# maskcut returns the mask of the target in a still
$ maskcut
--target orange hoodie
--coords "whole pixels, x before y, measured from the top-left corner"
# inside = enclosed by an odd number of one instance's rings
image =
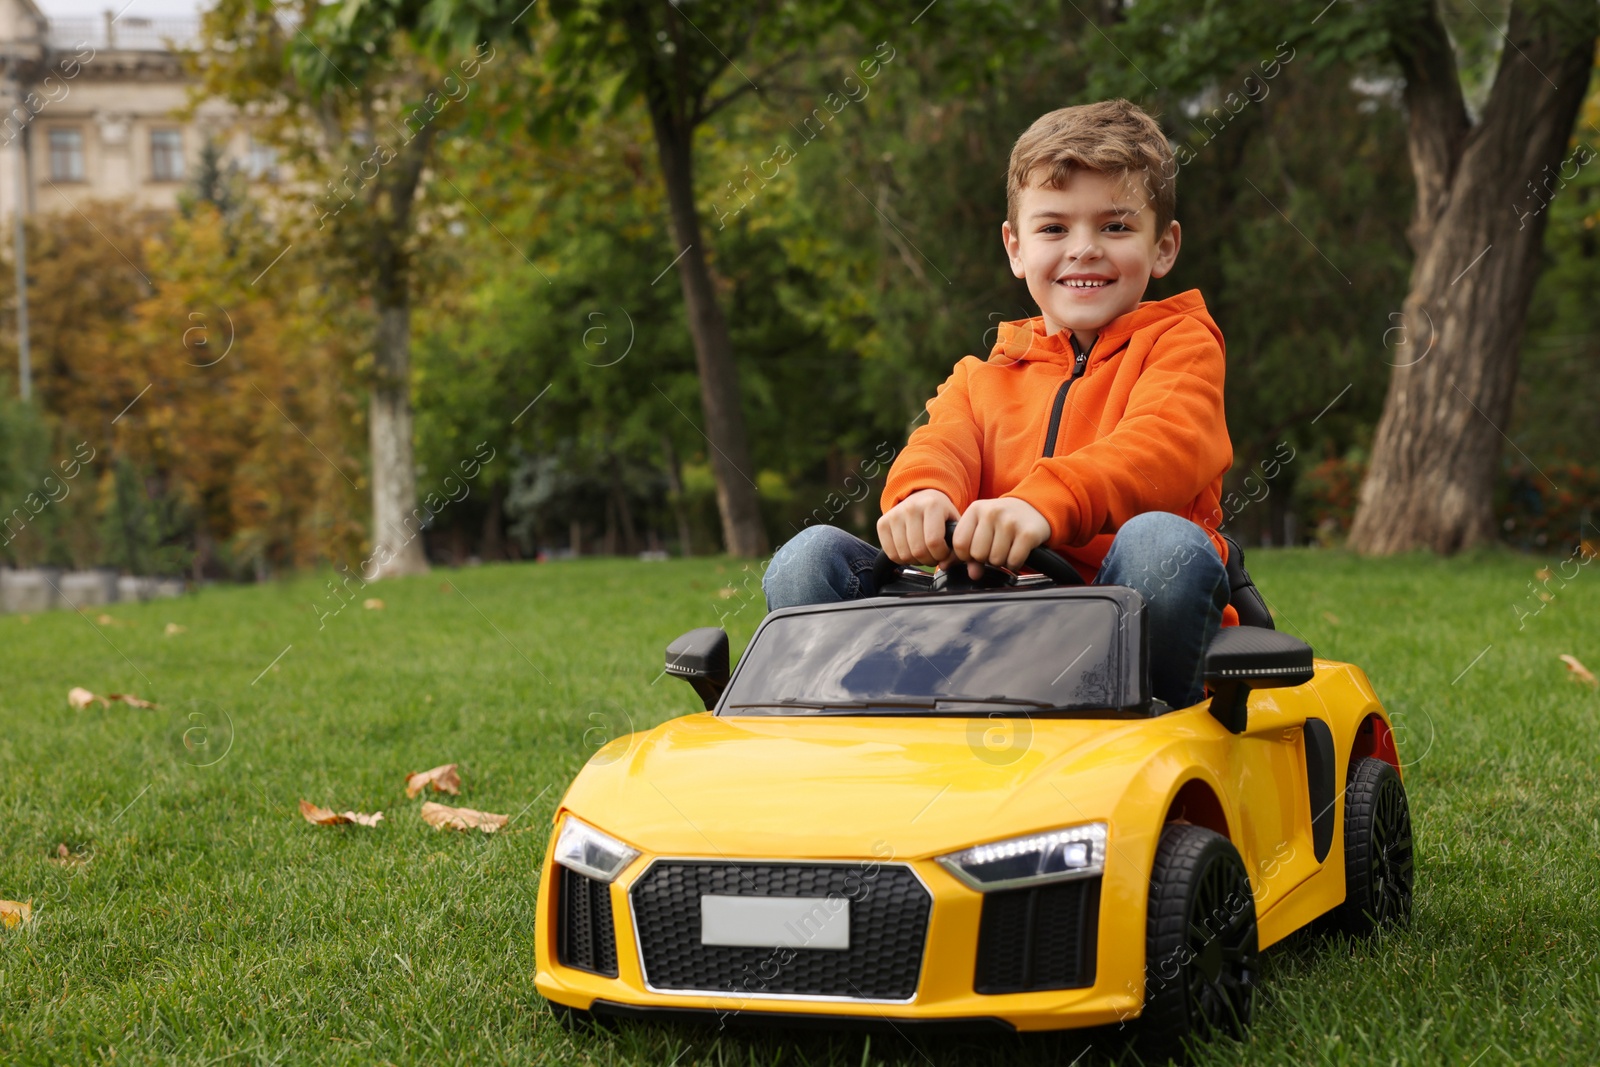
[[[929,421],[915,430],[890,471],[880,502],[885,512],[916,490],[942,490],[963,513],[973,501],[1007,496],[1023,499],[1048,519],[1052,530],[1049,545],[1070,559],[1087,580],[1094,578],[1117,529],[1133,516],[1150,511],[1172,512],[1204,526],[1224,562],[1228,552],[1217,531],[1223,474],[1232,466],[1232,451],[1224,415],[1224,340],[1196,289],[1163,300],[1146,302],[1102,328],[1077,378],[1070,329],[1046,336],[1043,318],[1004,323],[987,362],[965,356],[928,404]]]

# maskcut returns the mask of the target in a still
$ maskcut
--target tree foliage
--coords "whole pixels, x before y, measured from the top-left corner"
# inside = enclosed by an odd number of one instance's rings
[[[107,564],[138,573],[261,575],[351,556],[359,543],[360,424],[349,379],[337,368],[351,366],[346,315],[326,296],[303,260],[260,276],[267,261],[230,238],[230,227],[213,204],[199,199],[188,214],[157,220],[112,204],[51,221],[30,233],[30,306],[42,310],[32,318],[32,345],[39,371],[39,410],[15,424],[17,433],[36,443],[12,452],[9,491],[40,481],[82,444],[90,456],[59,502],[42,512],[35,532],[49,535],[40,549],[14,560],[80,566]]]
[[[717,549],[726,539],[692,301],[680,290],[674,195],[662,155],[662,124],[689,124],[689,182],[707,288],[724,320],[748,455],[737,465],[773,543],[814,521],[871,532],[882,475],[939,382],[962,355],[987,353],[997,323],[1037,313],[998,245],[1007,155],[1016,136],[1043,111],[1116,94],[1157,113],[1177,152],[1182,255],[1150,298],[1199,287],[1228,342],[1227,408],[1236,457],[1227,529],[1247,541],[1333,536],[1348,519],[1394,367],[1403,361],[1416,206],[1399,50],[1414,42],[1419,0],[1272,3],[1240,0],[1016,4],[945,0],[920,14],[819,5],[657,5],[577,0],[526,8],[511,2],[222,0],[199,69],[209,90],[234,102],[279,146],[292,181],[243,193],[217,158],[176,220],[106,208],[57,218],[30,237],[38,418],[4,417],[7,470],[24,472],[90,439],[94,486],[65,502],[87,516],[18,551],[43,559],[246,574],[360,556],[371,472],[364,401],[378,377],[376,330],[386,292],[413,306],[414,358],[402,383],[415,407],[417,495],[439,494],[464,458],[493,453],[462,498],[426,515],[429,550],[439,560],[561,550]],[[1593,498],[1592,457],[1588,380],[1600,342],[1592,304],[1600,180],[1587,162],[1539,194],[1548,232],[1498,499],[1517,543],[1573,536]],[[1441,3],[1466,112],[1476,119],[1491,96],[1508,2]],[[434,142],[407,179],[395,125],[422,107]],[[237,338],[227,359],[206,368],[190,349],[214,341],[225,309]],[[1600,151],[1593,100],[1578,130]],[[0,475],[8,494],[27,483],[27,473]]]

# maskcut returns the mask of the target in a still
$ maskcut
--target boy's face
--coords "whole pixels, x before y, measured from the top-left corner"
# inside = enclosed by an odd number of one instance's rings
[[[1138,306],[1150,279],[1164,276],[1175,263],[1182,235],[1176,221],[1157,234],[1154,212],[1136,174],[1117,176],[1077,169],[1061,190],[1031,184],[1020,194],[1015,231],[1008,220],[1001,231],[1014,276],[1026,279],[1031,295],[1041,309],[1049,335],[1068,328],[1086,346],[1107,323]]]

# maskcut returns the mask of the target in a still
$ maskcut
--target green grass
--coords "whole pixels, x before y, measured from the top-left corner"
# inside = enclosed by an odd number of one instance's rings
[[[1046,1040],[980,1043],[628,1026],[613,1034],[566,1035],[532,990],[535,888],[549,820],[563,788],[597,744],[695,708],[687,686],[657,677],[664,644],[686,628],[726,620],[740,649],[763,612],[756,581],[735,562],[696,560],[652,564],[604,561],[487,567],[382,584],[383,612],[352,606],[317,627],[322,581],[208,590],[182,601],[115,606],[110,627],[70,612],[1,618],[0,897],[34,901],[35,923],[0,933],[0,1063],[295,1063],[299,1062],[697,1064],[1040,1063],[1071,1060],[1073,1047]],[[1254,551],[1251,568],[1290,628],[1326,655],[1363,664],[1399,724],[1421,854],[1414,925],[1377,943],[1301,942],[1268,953],[1264,997],[1247,1043],[1217,1042],[1200,1053],[1205,1063],[1592,1063],[1600,1023],[1600,694],[1570,681],[1557,656],[1570,652],[1600,670],[1600,569],[1587,567],[1519,632],[1514,605],[1536,606],[1526,586],[1541,561],[1501,554],[1445,562],[1423,557],[1369,562],[1334,553]],[[465,805],[517,817],[495,838],[434,832],[402,794],[403,775],[451,760],[463,765]],[[296,811],[300,797],[327,806],[387,813],[378,830],[312,828]],[[68,709],[65,692],[74,685],[158,698],[162,709]],[[87,863],[51,863],[60,843]]]

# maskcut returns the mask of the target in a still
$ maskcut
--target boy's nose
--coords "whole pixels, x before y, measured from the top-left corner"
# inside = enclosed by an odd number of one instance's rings
[[[1094,260],[1100,258],[1101,252],[1098,242],[1091,240],[1085,242],[1067,254],[1069,264],[1077,264]]]

